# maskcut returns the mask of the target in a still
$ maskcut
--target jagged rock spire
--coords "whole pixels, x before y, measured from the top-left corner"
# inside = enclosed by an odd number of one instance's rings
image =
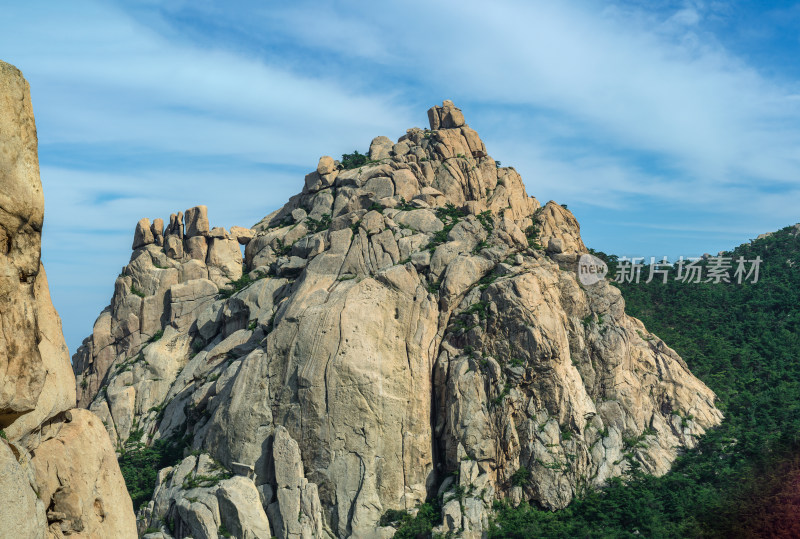
[[[111,306],[101,317],[74,361],[79,378],[88,379],[90,407],[105,419],[110,435],[124,445],[135,423],[144,431],[144,441],[185,435],[198,455],[186,455],[171,475],[162,470],[153,500],[140,512],[141,524],[165,529],[170,518],[183,531],[200,521],[213,528],[229,521],[256,531],[266,521],[277,536],[390,537],[395,530],[378,525],[388,509],[410,509],[438,494],[446,520],[436,532],[478,539],[486,530],[492,499],[533,500],[547,508],[564,508],[583,484],[598,486],[627,469],[626,453],[650,473],[665,473],[680,447],[691,447],[705,430],[721,421],[712,392],[688,372],[681,358],[626,313],[618,290],[604,281],[586,288],[571,269],[586,249],[573,213],[552,201],[543,206],[528,193],[514,168],[500,167],[451,101],[429,110],[430,129],[411,128],[396,141],[379,136],[370,143],[367,162],[349,168],[325,155],[306,176],[300,192],[237,240],[246,243],[243,278],[227,285],[212,278],[214,240],[233,237],[216,228],[193,235],[187,221],[186,240],[166,233],[164,250],[152,244],[139,248],[119,279]],[[180,487],[185,478],[208,473],[214,457],[222,468],[250,471],[262,505],[248,504],[249,520],[206,510],[190,499],[204,499],[207,507],[223,506],[217,486]],[[93,379],[91,364],[113,349],[105,376]],[[242,500],[252,488],[225,483],[225,491]],[[532,473],[524,486],[511,479],[523,466]],[[629,449],[623,439],[647,439]],[[197,244],[212,241],[204,257]],[[133,284],[144,298],[128,292]]]
[[[442,106],[435,106],[429,109],[427,114],[429,119],[430,129],[432,130],[457,128],[466,125],[462,111],[458,108],[449,100],[444,100]]]

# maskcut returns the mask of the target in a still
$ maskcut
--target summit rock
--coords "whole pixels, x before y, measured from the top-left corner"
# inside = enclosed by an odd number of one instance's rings
[[[498,165],[454,103],[447,101],[427,112],[431,129],[411,128],[395,142],[384,136],[371,141],[366,164],[348,169],[326,156],[299,182],[301,192],[245,232],[205,233],[189,225],[197,211],[171,217],[162,246],[155,241],[137,248],[117,281],[111,302],[73,359],[82,404],[100,416],[118,447],[125,447],[134,431],[145,442],[186,440],[184,458],[160,472],[152,500],[139,510],[140,528],[158,528],[163,537],[214,537],[219,526],[265,534],[265,522],[276,537],[391,537],[395,530],[380,523],[387,510],[413,511],[428,498],[439,496],[445,519],[436,531],[478,538],[486,531],[493,500],[530,501],[551,509],[565,508],[583,486],[599,487],[637,463],[648,473],[664,474],[678,454],[723,419],[712,391],[690,373],[682,358],[626,312],[620,291],[605,281],[583,287],[575,274],[578,257],[588,251],[573,213],[552,201],[544,205],[529,194],[515,169]],[[251,500],[230,512],[230,500]]]

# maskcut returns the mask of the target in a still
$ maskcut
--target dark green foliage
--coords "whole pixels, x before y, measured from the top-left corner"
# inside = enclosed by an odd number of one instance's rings
[[[485,211],[476,216],[478,220],[487,232],[487,233],[491,234],[493,232],[494,226],[492,215],[490,209]]]
[[[182,485],[183,490],[188,490],[194,488],[203,487],[205,488],[217,485],[220,481],[232,477],[231,473],[224,471],[220,471],[211,475],[196,474],[191,473],[186,476]]]
[[[518,486],[523,487],[527,485],[530,481],[531,477],[531,471],[524,466],[520,466],[520,468],[514,472],[511,478],[511,482],[513,486]]]
[[[394,208],[400,211],[409,211],[413,210],[418,209],[418,208],[410,204],[404,200],[403,200]]]
[[[722,425],[703,436],[697,447],[678,459],[670,472],[659,479],[634,469],[628,477],[614,479],[601,491],[587,491],[564,510],[553,513],[526,506],[515,508],[498,503],[495,523],[488,537],[650,537],[663,538],[748,536],[740,530],[757,525],[768,511],[755,504],[768,497],[770,485],[781,482],[775,475],[800,447],[800,243],[793,228],[787,228],[768,237],[736,248],[729,256],[751,260],[760,255],[763,262],[758,284],[686,284],[674,281],[620,285],[628,313],[641,319],[649,330],[673,347],[686,361],[692,372],[715,391],[726,417]],[[629,448],[646,443],[647,430],[641,436],[624,441]],[[613,269],[615,258],[593,252]],[[684,410],[673,410],[685,423],[692,419]]]
[[[396,527],[412,518],[408,512],[409,511],[389,509],[380,517],[379,526],[394,526]]]
[[[433,294],[437,294],[439,290],[441,285],[441,280],[440,280],[433,282],[428,285],[428,291]]]
[[[0,438],[6,439],[6,440],[8,439],[6,434],[3,429],[0,429]]]
[[[149,412],[153,411],[156,412],[156,421],[159,422],[163,417],[165,408],[166,408],[167,403],[162,403],[160,404],[152,407],[147,411]]]
[[[616,267],[619,257],[616,255],[608,255],[605,253],[591,249],[588,249],[589,253],[599,258],[605,262],[608,267],[608,273],[605,278],[612,281],[616,275]]]
[[[473,254],[477,254],[481,251],[489,246],[488,242],[484,240],[479,242],[478,242],[475,247],[472,251]]]
[[[150,500],[155,486],[158,470],[165,467],[174,465],[182,459],[185,445],[182,440],[165,440],[161,439],[154,442],[152,446],[124,452],[119,457],[119,463],[128,491],[132,498],[135,512],[144,503]]]
[[[331,219],[331,214],[326,213],[321,216],[319,220],[308,217],[305,222],[307,226],[310,233],[316,233],[321,231],[326,230],[330,227]]]
[[[130,288],[130,292],[133,294],[142,298],[145,298],[146,296],[143,292],[136,288],[135,285],[131,284]]]
[[[401,525],[395,534],[393,539],[414,539],[431,537],[431,532],[432,528],[440,523],[442,519],[440,506],[437,499],[431,502],[421,505],[416,516],[412,518],[410,516],[401,521]]]
[[[498,279],[499,275],[493,272],[486,275],[478,281],[478,283],[480,290],[485,290],[492,283]]]
[[[370,161],[367,155],[363,155],[356,150],[352,153],[348,154],[343,154],[342,157],[341,163],[344,169],[353,169],[365,165]]]
[[[503,389],[499,395],[492,401],[495,406],[500,405],[505,397],[510,393],[511,385],[510,383],[506,382]]]
[[[436,213],[437,217],[443,222],[444,227],[441,231],[434,233],[427,247],[428,250],[433,250],[437,246],[447,241],[448,234],[453,228],[466,214],[461,210],[457,208],[451,203],[447,203],[444,207],[437,208]]]
[[[254,331],[256,328],[258,324],[258,321],[254,319],[249,322],[247,329],[250,331]]]
[[[164,331],[161,329],[154,333],[152,337],[150,338],[150,342],[155,342],[159,340],[163,335]]]
[[[220,525],[218,529],[218,535],[219,535],[226,538],[233,537],[233,534],[225,527],[224,523]]]
[[[485,301],[478,301],[466,309],[463,314],[469,315],[470,314],[477,314],[481,320],[485,319],[487,316],[486,312],[488,305]]]
[[[534,224],[526,228],[524,232],[527,238],[529,246],[534,249],[543,249],[538,240],[538,227]]]
[[[281,239],[276,239],[277,247],[273,250],[277,256],[287,256],[291,253],[292,245],[284,245],[283,240]]]
[[[228,287],[219,291],[218,297],[225,299],[230,297],[256,281],[268,277],[264,272],[259,271],[254,279],[247,273],[243,274],[239,279],[230,282]]]
[[[143,428],[137,428],[136,424],[133,425],[134,428],[130,431],[128,439],[126,443],[127,445],[139,443],[144,434]]]
[[[383,212],[385,208],[380,204],[376,202],[373,202],[368,209],[368,211],[376,211],[379,213],[383,214]]]
[[[127,358],[120,363],[116,367],[116,373],[120,373],[125,372],[131,370],[134,364],[138,362],[144,361],[144,354],[140,351],[135,357]]]
[[[452,203],[446,203],[444,207],[437,208],[436,213],[437,217],[444,222],[448,220],[456,222],[462,218],[466,215],[464,211],[458,208]]]

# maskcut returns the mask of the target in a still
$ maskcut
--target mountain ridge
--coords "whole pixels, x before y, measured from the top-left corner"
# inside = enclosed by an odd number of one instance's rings
[[[183,439],[188,446],[181,460],[158,471],[153,499],[139,510],[140,532],[155,528],[161,536],[216,537],[221,526],[257,537],[389,537],[396,531],[384,517],[392,511],[413,511],[431,497],[440,501],[443,520],[437,531],[479,538],[488,528],[492,500],[531,501],[551,509],[564,508],[582,487],[602,485],[635,464],[652,473],[665,474],[680,447],[693,447],[704,431],[722,421],[713,393],[690,373],[683,359],[626,313],[620,292],[604,282],[586,288],[576,279],[576,262],[587,250],[572,212],[552,201],[543,206],[527,193],[518,173],[495,162],[456,106],[448,100],[428,111],[430,129],[411,128],[394,143],[385,136],[374,139],[366,156],[345,167],[326,155],[305,178],[302,192],[251,228],[211,229],[204,205],[171,215],[169,226],[143,219],[136,226],[131,261],[117,278],[113,300],[73,359],[81,403],[101,416],[119,452],[132,454],[159,441]]]

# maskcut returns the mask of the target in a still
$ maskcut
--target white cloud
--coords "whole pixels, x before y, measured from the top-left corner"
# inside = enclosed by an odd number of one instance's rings
[[[800,107],[783,84],[772,81],[721,48],[707,32],[685,34],[689,25],[693,33],[702,23],[699,7],[691,5],[666,15],[597,7],[587,2],[452,2],[427,3],[412,1],[384,10],[351,11],[345,13],[373,30],[379,27],[383,41],[375,50],[391,50],[397,69],[419,81],[429,92],[483,103],[547,108],[561,112],[566,122],[582,124],[589,142],[652,152],[669,157],[695,182],[720,184],[734,177],[790,182],[800,182],[795,150],[800,142]],[[326,47],[319,37],[309,38],[303,27],[303,13],[293,8],[280,16],[297,15],[284,29],[308,45]],[[336,43],[326,48],[341,51]]]
[[[398,136],[411,126],[425,121],[424,108],[444,98],[456,99],[495,155],[520,171],[531,195],[595,209],[584,229],[599,215],[625,215],[632,204],[655,203],[682,212],[683,226],[719,236],[721,230],[762,232],[796,220],[800,174],[800,102],[795,81],[775,81],[723,48],[708,28],[709,19],[725,15],[715,3],[688,2],[671,11],[642,2],[615,4],[577,0],[557,2],[418,0],[367,6],[359,2],[262,4],[170,1],[131,5],[83,1],[34,2],[6,5],[0,24],[2,58],[20,67],[31,82],[42,152],[42,176],[47,200],[45,255],[52,281],[60,286],[53,294],[70,330],[70,347],[91,327],[80,298],[87,295],[102,303],[111,295],[111,276],[127,261],[133,226],[141,216],[162,217],[199,203],[208,203],[213,224],[250,225],[299,189],[303,174],[284,171],[313,168],[320,154],[364,149],[374,135]],[[622,226],[600,228],[622,246]],[[75,148],[75,165],[67,168],[70,148]]]
[[[259,162],[312,163],[320,146],[340,150],[343,139],[357,140],[365,132],[382,132],[389,126],[404,126],[409,120],[405,110],[390,93],[371,97],[342,87],[337,81],[292,73],[246,56],[168,41],[123,13],[98,3],[80,2],[54,5],[55,13],[36,17],[35,6],[17,7],[19,18],[5,17],[0,22],[4,58],[20,67],[31,82],[42,144],[53,142],[121,144],[167,151],[233,156]],[[19,25],[26,18],[31,24]]]

